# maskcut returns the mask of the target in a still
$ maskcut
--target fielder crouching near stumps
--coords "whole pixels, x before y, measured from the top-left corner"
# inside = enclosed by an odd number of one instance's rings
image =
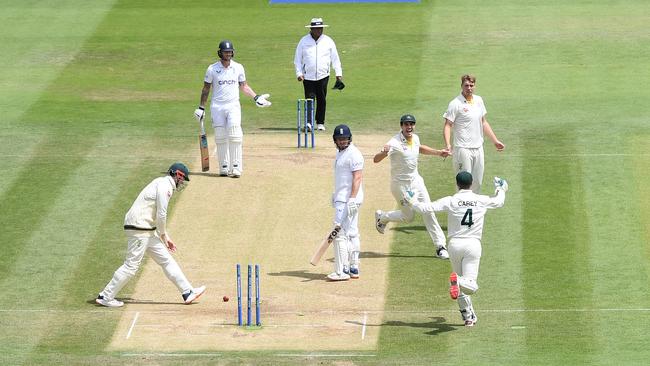
[[[335,271],[326,277],[331,281],[343,281],[359,277],[360,236],[358,226],[359,208],[363,201],[362,175],[364,160],[360,151],[352,142],[352,134],[348,126],[343,124],[335,127],[333,134],[334,143],[337,149],[335,165],[335,186],[332,198],[332,204],[335,210],[334,225],[341,227],[341,233],[333,240]]]
[[[181,163],[174,163],[170,167],[166,176],[156,178],[143,189],[125,216],[124,227],[128,240],[126,257],[124,263],[115,272],[112,279],[100,293],[96,300],[97,304],[109,307],[120,307],[125,304],[115,298],[120,291],[136,273],[146,252],[160,265],[167,278],[171,280],[180,291],[185,304],[190,304],[201,296],[205,292],[206,286],[194,288],[187,279],[170,252],[175,252],[177,248],[167,232],[166,227],[167,209],[169,201],[174,191],[182,191],[190,180],[188,167]]]
[[[456,194],[442,198],[430,203],[421,203],[414,199],[414,192],[406,192],[403,199],[419,213],[447,211],[448,215],[448,247],[452,269],[449,292],[452,299],[457,299],[459,307],[465,326],[473,326],[477,321],[470,295],[476,292],[479,287],[477,282],[480,260],[482,252],[481,242],[484,217],[488,209],[501,208],[505,202],[505,192],[509,189],[506,180],[496,177],[494,178],[495,196],[478,195],[471,190],[473,178],[470,172],[462,171],[456,175],[456,182],[459,190]]]

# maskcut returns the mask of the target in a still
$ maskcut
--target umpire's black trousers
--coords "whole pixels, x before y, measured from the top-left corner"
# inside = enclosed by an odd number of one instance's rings
[[[304,94],[305,92],[305,98],[316,98],[316,112],[315,116],[317,124],[325,124],[326,105],[327,85],[328,87],[329,76],[324,78],[316,81],[303,80]]]

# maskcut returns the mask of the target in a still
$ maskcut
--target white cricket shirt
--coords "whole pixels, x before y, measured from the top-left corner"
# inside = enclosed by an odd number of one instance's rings
[[[146,186],[140,193],[125,216],[124,225],[133,227],[144,230],[150,230],[154,229],[160,234],[166,234],[166,228],[167,208],[170,199],[175,189],[175,184],[174,179],[170,176],[164,176],[155,179]]]
[[[330,63],[334,69],[336,76],[342,76],[342,71],[340,59],[334,41],[323,33],[316,42],[309,33],[299,41],[295,54],[294,61],[296,77],[302,76],[307,80],[313,81],[320,80],[330,75]]]
[[[340,202],[347,202],[351,194],[353,179],[353,172],[362,170],[364,165],[364,159],[361,153],[357,147],[351,143],[344,151],[337,151],[335,165],[335,187],[333,199]],[[356,203],[363,203],[363,187],[360,186],[356,198]]]
[[[470,190],[460,190],[456,194],[442,198],[430,203],[415,203],[414,206],[426,212],[434,212],[446,211],[448,214],[448,238],[473,238],[481,241],[484,217],[488,209],[492,209],[502,207],[505,201],[505,193],[501,190],[497,190],[496,195],[492,197],[484,195],[480,195],[476,194]]]
[[[223,104],[239,101],[239,83],[246,81],[244,66],[231,59],[229,67],[225,68],[220,61],[213,64],[208,67],[205,75],[204,82],[212,84],[212,105]]]
[[[483,132],[482,119],[487,113],[484,103],[481,97],[477,95],[473,95],[473,99],[471,103],[467,101],[465,97],[461,94],[454,99],[449,103],[447,111],[443,115],[444,118],[452,122],[452,129],[453,135],[452,146],[466,148],[478,148],[483,146]]]
[[[389,148],[388,156],[390,157],[391,167],[391,180],[398,182],[410,182],[418,176],[418,163],[420,144],[419,136],[413,133],[410,144],[401,132],[399,132],[388,141],[387,144]]]

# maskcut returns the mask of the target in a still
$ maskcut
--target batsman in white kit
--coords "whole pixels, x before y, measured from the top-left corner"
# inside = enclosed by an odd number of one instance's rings
[[[337,149],[335,165],[335,186],[331,201],[335,211],[334,218],[334,227],[340,226],[340,232],[333,241],[335,271],[327,276],[330,281],[344,281],[353,278],[359,278],[360,233],[358,228],[359,208],[363,201],[363,189],[362,185],[364,160],[360,151],[352,142],[352,133],[347,125],[342,124],[335,127],[333,134],[333,139]]]
[[[108,307],[122,307],[124,303],[116,299],[118,293],[136,273],[143,259],[145,253],[149,254],[162,269],[168,279],[174,283],[179,290],[185,304],[189,304],[198,299],[206,290],[205,286],[194,288],[184,274],[170,252],[175,252],[177,248],[166,229],[167,210],[169,202],[174,191],[182,191],[189,181],[189,170],[183,163],[174,163],[168,170],[168,175],[156,178],[143,189],[125,216],[124,227],[127,238],[127,251],[125,261],[115,272],[112,279],[98,295],[95,303]]]
[[[375,215],[375,226],[378,232],[383,234],[388,222],[412,222],[414,218],[414,210],[404,202],[403,195],[405,191],[417,192],[417,200],[426,204],[431,201],[423,180],[418,171],[418,164],[419,154],[432,155],[447,157],[449,153],[420,144],[419,136],[414,133],[416,120],[412,114],[405,114],[400,119],[401,132],[392,137],[374,157],[373,162],[378,163],[390,156],[391,176],[391,192],[400,207],[398,210],[388,211],[376,210]],[[437,256],[442,259],[449,259],[445,237],[434,212],[428,212],[422,215],[426,229],[436,247]]]
[[[213,90],[210,108],[216,147],[215,154],[219,164],[219,175],[239,178],[243,171],[243,158],[242,154],[243,132],[241,125],[241,108],[239,94],[240,90],[245,94],[253,99],[258,107],[269,107],[272,103],[266,99],[270,98],[269,94],[258,95],[247,83],[243,65],[233,60],[234,54],[234,47],[231,41],[225,39],[219,43],[218,55],[220,60],[207,68],[202,89],[199,107],[194,112],[195,119],[201,123],[205,115],[205,106],[211,89]]]
[[[459,190],[456,194],[442,198],[430,203],[421,203],[413,198],[414,192],[405,193],[404,198],[419,213],[444,211],[448,213],[448,246],[452,268],[449,291],[452,299],[457,299],[459,307],[465,326],[472,326],[476,324],[477,317],[472,304],[471,297],[479,288],[477,281],[480,261],[482,251],[481,242],[484,217],[488,209],[501,208],[505,202],[505,192],[509,189],[506,180],[496,177],[494,178],[495,196],[478,195],[471,190],[473,178],[470,172],[462,171],[456,175],[456,182]]]

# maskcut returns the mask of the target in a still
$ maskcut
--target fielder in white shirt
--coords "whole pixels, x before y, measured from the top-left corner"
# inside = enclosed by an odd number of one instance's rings
[[[219,175],[224,176],[230,176],[234,178],[239,178],[243,171],[243,158],[242,153],[243,133],[241,125],[241,107],[239,99],[239,90],[255,100],[257,107],[267,107],[272,104],[267,99],[271,96],[267,94],[257,95],[247,83],[243,65],[233,60],[234,54],[234,47],[231,41],[225,40],[219,43],[218,55],[220,60],[207,68],[202,89],[199,107],[194,113],[195,118],[201,123],[205,114],[205,106],[211,89],[213,90],[210,108],[216,147],[215,154],[219,164]]]
[[[403,196],[405,191],[417,192],[416,200],[425,204],[431,201],[423,179],[419,174],[418,169],[419,154],[436,155],[446,157],[448,153],[421,144],[418,135],[414,133],[416,121],[415,117],[409,113],[400,117],[400,124],[401,132],[394,136],[385,144],[380,152],[375,155],[373,161],[377,163],[390,156],[391,172],[391,192],[400,206],[400,210],[388,211],[376,210],[375,215],[375,225],[378,232],[383,234],[388,222],[412,222],[414,218],[414,211],[410,206],[404,203]],[[422,215],[425,226],[436,248],[437,256],[442,259],[449,259],[446,247],[446,239],[433,211]]]
[[[183,163],[176,163],[171,165],[166,176],[156,178],[143,189],[125,216],[124,227],[127,238],[127,251],[125,261],[115,272],[111,280],[99,294],[95,303],[108,307],[122,307],[124,303],[116,299],[118,293],[136,273],[143,259],[145,253],[149,254],[162,269],[168,279],[174,283],[180,292],[185,304],[190,304],[201,296],[205,291],[205,285],[194,289],[171,254],[177,250],[176,245],[169,235],[166,228],[167,208],[172,195],[175,190],[182,191],[189,180],[189,171]]]
[[[462,75],[461,80],[462,93],[449,103],[447,110],[443,115],[445,122],[443,130],[443,136],[446,147],[444,151],[453,152],[453,167],[455,172],[466,171],[470,172],[475,179],[471,189],[475,193],[480,193],[484,170],[484,153],[483,149],[484,133],[488,136],[499,152],[504,150],[505,146],[496,136],[486,118],[487,111],[482,98],[474,93],[476,78],[471,75]],[[451,139],[453,129],[453,144]]]
[[[316,98],[316,113],[315,117],[318,130],[325,130],[325,122],[327,89],[330,72],[330,65],[334,68],[336,79],[335,89],[342,90],[345,86],[342,81],[342,71],[341,64],[335,43],[331,38],[323,34],[324,27],[328,27],[321,18],[312,18],[310,24],[304,27],[310,28],[310,33],[301,38],[297,46],[294,58],[295,72],[298,81],[303,83],[304,93],[305,98]]]
[[[420,203],[412,198],[412,192],[404,195],[405,200],[418,212],[423,213],[444,211],[448,213],[448,232],[450,261],[452,265],[452,272],[450,276],[450,297],[457,300],[461,314],[466,326],[473,326],[477,321],[470,295],[475,293],[479,287],[477,282],[480,260],[482,252],[481,243],[484,217],[488,209],[495,209],[503,206],[505,202],[505,192],[509,189],[506,181],[498,177],[494,177],[495,193],[494,197],[479,195],[470,190],[473,180],[470,172],[462,171],[456,175],[456,181],[459,191],[452,196],[445,197],[430,203]]]
[[[335,265],[335,271],[327,276],[330,281],[341,281],[359,277],[360,235],[358,225],[359,208],[363,201],[362,173],[364,164],[364,160],[360,151],[352,142],[352,133],[347,125],[338,125],[333,131],[333,139],[337,149],[335,165],[335,185],[332,197],[332,204],[335,210],[334,226],[341,226],[341,231],[333,242]]]

